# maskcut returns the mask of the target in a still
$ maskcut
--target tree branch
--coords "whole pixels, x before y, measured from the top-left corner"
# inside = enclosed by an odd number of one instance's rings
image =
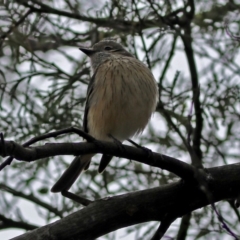
[[[151,239],[152,240],[157,240],[161,239],[164,235],[165,233],[168,229],[172,223],[172,222],[176,219],[168,216],[168,215],[166,216],[165,216],[163,220],[161,222],[157,230],[154,235]]]
[[[209,204],[208,200],[205,194],[195,185],[181,182],[169,184],[161,187],[120,195],[115,197],[97,200],[83,209],[72,214],[56,222],[32,231],[17,237],[13,240],[45,239],[44,240],[56,239],[60,240],[67,239],[77,240],[82,239],[87,240],[94,239],[117,229],[149,221],[163,221],[167,215],[174,217],[180,217],[192,211],[205,206]],[[239,172],[240,170],[240,164],[233,164],[231,165],[207,169],[212,177],[208,179],[209,188],[213,195],[215,202],[225,199],[235,198],[239,192],[240,178]]]
[[[149,153],[145,150],[138,148],[133,147],[126,145],[122,145],[121,149],[117,144],[111,142],[97,141],[96,139],[94,143],[48,143],[43,146],[30,147],[26,148],[12,141],[8,141],[0,142],[0,156],[10,156],[15,158],[16,160],[30,162],[47,157],[51,157],[59,155],[79,155],[93,153],[102,153],[125,158],[137,161],[137,162],[144,163],[150,166],[156,167],[167,170],[175,174],[183,179],[193,181],[196,173],[194,167],[186,163],[174,158],[165,155],[152,152],[149,157]]]
[[[21,221],[16,221],[6,217],[0,214],[0,229],[13,228],[18,228],[28,230],[32,230],[38,228],[38,226],[34,225]]]
[[[190,153],[192,157],[192,162],[195,167],[201,168],[202,166],[202,152],[200,147],[201,145],[201,139],[203,124],[202,110],[201,106],[200,97],[200,90],[198,77],[197,70],[194,57],[194,53],[192,45],[192,42],[191,29],[189,24],[185,29],[185,34],[181,36],[185,50],[191,76],[192,86],[193,98],[194,108],[196,116],[196,123],[193,138],[193,142],[192,151]]]
[[[153,27],[162,27],[167,24],[177,24],[175,23],[182,24],[181,19],[177,18],[174,18],[171,13],[161,18],[162,21],[158,20],[145,20],[141,22],[121,20],[119,19],[111,19],[115,21],[109,21],[109,18],[95,18],[81,15],[74,12],[69,12],[53,8],[43,3],[36,0],[32,2],[31,2],[27,0],[17,0],[16,2],[25,6],[26,7],[30,8],[33,12],[53,14],[55,15],[64,16],[69,18],[96,24],[98,26],[111,28],[124,32],[138,32],[144,29],[150,28]]]
[[[191,217],[191,213],[187,213],[189,214],[184,215],[181,220],[181,223],[179,228],[178,233],[176,237],[176,240],[186,240],[187,236],[187,232],[189,228],[190,224]]]
[[[7,192],[15,196],[20,197],[27,200],[32,202],[44,208],[50,212],[54,213],[55,215],[59,217],[63,217],[61,212],[56,208],[55,207],[50,205],[36,197],[32,194],[25,194],[22,192],[16,191],[16,190],[9,187],[4,184],[0,184],[0,190],[3,191]]]
[[[67,128],[44,134],[39,136],[34,137],[22,145],[23,147],[27,147],[35,143],[45,139],[59,136],[65,134],[69,133],[73,133],[77,134],[82,137],[86,140],[90,142],[91,142],[95,141],[95,137],[94,139],[93,137],[82,130],[78,128],[74,127],[71,127]],[[5,160],[1,165],[0,163],[0,171],[5,167],[8,165],[10,165],[14,157],[12,156],[9,157],[9,158]],[[4,151],[5,147],[4,138],[3,133],[0,133],[0,138],[3,149]],[[6,155],[3,151],[3,156],[5,155],[6,157]]]
[[[3,33],[0,37],[0,47],[1,47],[6,37],[8,37],[19,25],[23,23],[26,18],[32,13],[32,11],[30,8],[18,21],[11,26],[7,32]]]

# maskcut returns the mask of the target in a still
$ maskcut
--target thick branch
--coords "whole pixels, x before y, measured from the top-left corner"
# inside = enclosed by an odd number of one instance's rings
[[[15,240],[42,239],[46,240],[55,239],[61,240],[66,239],[78,240],[81,239],[87,240],[94,239],[117,229],[149,221],[160,221],[165,219],[166,215],[170,215],[173,217],[180,217],[194,210],[205,206],[209,204],[205,194],[196,186],[181,182],[177,182],[161,187],[125,194],[118,196],[99,200],[94,202],[83,209],[70,215],[63,219],[56,222],[32,231],[13,239]],[[212,177],[208,179],[209,188],[214,198],[214,202],[225,199],[237,197],[239,191],[240,179],[239,170],[240,172],[240,164],[234,164],[226,166],[207,169]]]
[[[59,155],[79,155],[91,153],[103,153],[119,157],[121,157],[137,161],[151,166],[156,167],[167,170],[173,173],[186,180],[193,180],[195,175],[195,169],[190,165],[177,159],[161,154],[156,153],[152,152],[150,155],[146,150],[125,145],[122,144],[123,148],[114,143],[108,142],[104,142],[96,141],[93,143],[49,143],[42,146],[30,147],[26,148],[12,141],[4,141],[2,145],[0,143],[0,156],[11,156],[18,160],[23,161],[29,162],[48,157],[51,157]]]

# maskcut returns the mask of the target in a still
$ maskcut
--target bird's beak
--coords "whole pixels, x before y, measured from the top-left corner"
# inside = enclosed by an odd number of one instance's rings
[[[96,51],[91,48],[84,48],[80,47],[79,49],[88,56],[92,55],[92,54]]]

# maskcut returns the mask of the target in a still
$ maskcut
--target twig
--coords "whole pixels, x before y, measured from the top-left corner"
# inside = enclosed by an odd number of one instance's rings
[[[185,240],[187,236],[187,232],[189,228],[190,224],[191,217],[191,213],[189,213],[187,214],[182,217],[180,226],[178,232],[176,239],[177,240]]]
[[[222,226],[229,234],[235,238],[235,240],[239,240],[239,239],[236,235],[228,226],[226,222],[222,216],[220,212],[217,211],[215,204],[214,198],[212,192],[211,192],[206,178],[202,178],[202,175],[196,177],[201,190],[206,196],[208,200],[208,201],[216,214],[218,218],[218,219],[222,225]],[[200,169],[197,173],[204,170],[202,170]]]
[[[3,133],[0,133],[0,143],[1,143],[3,147],[2,146],[3,150],[3,155],[5,156],[6,155],[5,148],[5,144],[4,137]]]
[[[168,59],[165,62],[164,68],[163,68],[161,76],[159,82],[159,92],[162,87],[163,80],[165,76],[167,71],[169,68],[170,63],[174,55],[176,44],[178,36],[174,36],[173,41],[171,45],[171,49],[169,53]],[[174,75],[178,77],[176,79],[178,78],[179,74]]]
[[[97,18],[89,17],[82,15],[78,13],[64,11],[53,8],[48,5],[36,0],[34,2],[34,4],[27,0],[18,0],[17,2],[21,4],[26,7],[30,8],[33,12],[44,13],[52,14],[67,17],[71,19],[76,19],[82,21],[84,21],[96,24],[99,27],[110,27],[110,28],[125,32],[131,32],[131,33],[137,29],[140,30],[146,29],[152,27],[158,27],[162,25],[159,21],[151,20],[146,20],[145,18],[141,25],[139,22],[138,22],[130,20],[131,21],[117,19],[119,20],[117,21],[109,21],[109,18]],[[183,11],[181,7],[180,9],[175,11],[171,13],[165,17],[161,17],[162,22],[165,23],[172,24],[176,23],[181,24],[181,21],[172,17],[172,14]]]
[[[10,193],[15,196],[20,197],[24,199],[28,200],[48,210],[48,211],[53,213],[62,218],[63,217],[60,211],[56,208],[42,201],[38,198],[33,195],[32,193],[30,194],[25,194],[22,192],[16,191],[16,190],[9,187],[4,184],[0,184],[0,190],[3,191]]]
[[[185,28],[185,34],[181,36],[184,46],[187,58],[190,71],[191,75],[192,87],[193,99],[194,107],[196,118],[195,130],[193,136],[192,152],[191,155],[192,159],[192,164],[197,168],[203,168],[202,163],[202,151],[200,147],[201,145],[202,134],[203,122],[202,111],[200,99],[200,92],[198,76],[197,69],[196,67],[192,45],[191,29],[190,24]]]
[[[38,142],[38,141],[53,137],[56,137],[65,134],[69,133],[73,133],[77,134],[85,139],[89,142],[94,142],[95,140],[96,139],[82,130],[78,128],[74,127],[71,127],[63,129],[48,133],[35,137],[31,139],[22,145],[25,147],[32,145],[34,143]]]
[[[191,123],[192,118],[193,114],[193,111],[194,105],[193,101],[192,101],[188,116],[188,121],[187,136],[187,141],[189,146],[191,146],[191,142],[192,128],[193,130]]]
[[[0,37],[0,47],[1,47],[6,37],[8,37],[14,30],[15,29],[21,24],[24,22],[24,21],[28,16],[29,15],[33,12],[32,11],[30,8],[18,21],[11,26],[7,32],[3,33]]]
[[[147,64],[149,69],[151,69],[151,65],[149,56],[149,52],[148,50],[143,36],[142,29],[140,29],[138,33],[139,33],[142,43],[144,51],[147,54],[145,55],[146,57]],[[143,20],[140,15],[137,4],[136,4],[135,0],[132,0],[133,4],[135,7],[136,8],[131,10],[135,11],[138,17],[140,25],[142,25],[143,21]]]
[[[152,240],[160,240],[164,235],[166,231],[167,231],[171,224],[175,219],[176,218],[169,217],[165,217],[161,222],[158,229],[157,230],[154,235],[151,239]]]
[[[227,18],[224,22],[224,27],[228,36],[233,40],[238,41],[240,41],[240,36],[236,36],[230,31],[229,26],[229,21]]]
[[[214,203],[211,203],[211,205],[218,218],[218,219],[222,225],[222,228],[226,230],[232,237],[234,237],[235,240],[239,240],[239,239],[235,233],[229,228],[226,222],[222,216],[220,212],[218,212]]]
[[[85,206],[87,206],[92,203],[94,202],[90,200],[89,200],[78,195],[72,193],[68,191],[63,191],[61,192],[63,196],[75,201],[76,202],[77,202]]]
[[[12,219],[8,218],[5,216],[0,214],[0,220],[1,222],[0,229],[13,228],[18,228],[28,230],[32,230],[38,228],[39,226],[34,225],[21,221],[16,221]]]
[[[26,142],[21,146],[26,147],[27,147],[37,142],[48,138],[55,137],[68,133],[75,133],[82,137],[88,141],[91,142],[95,141],[95,137],[94,139],[93,137],[82,130],[75,127],[68,127],[70,128],[63,129],[56,131],[44,134],[33,138]],[[1,164],[0,165],[0,171],[8,165],[10,165],[14,157],[9,157]],[[1,138],[2,144],[4,144],[3,136],[1,132]],[[3,145],[3,149],[5,149],[4,145]]]

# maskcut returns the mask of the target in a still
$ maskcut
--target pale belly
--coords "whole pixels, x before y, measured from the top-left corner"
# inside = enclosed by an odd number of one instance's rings
[[[120,141],[123,141],[142,131],[144,129],[156,107],[158,92],[155,80],[149,69],[142,63],[135,59],[131,59],[131,63],[128,59],[124,59],[116,60],[107,62],[108,66],[103,69],[99,69],[94,82],[93,89],[89,97],[89,109],[87,119],[89,133],[97,139],[110,141],[112,139],[108,136],[111,135]]]

